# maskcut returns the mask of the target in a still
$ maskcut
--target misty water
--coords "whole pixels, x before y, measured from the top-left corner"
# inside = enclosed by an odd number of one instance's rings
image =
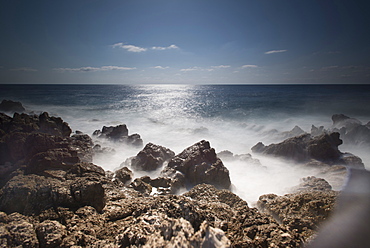
[[[302,177],[315,175],[319,172],[293,163],[252,153],[250,148],[261,141],[266,145],[283,141],[281,132],[289,131],[297,126],[309,133],[312,125],[330,128],[332,124],[331,115],[341,113],[359,120],[364,124],[370,121],[369,86],[333,85],[271,85],[267,86],[253,85],[131,85],[1,85],[0,99],[8,99],[22,102],[26,109],[35,113],[46,111],[51,115],[59,116],[70,125],[73,131],[78,130],[90,135],[96,130],[106,126],[126,124],[130,134],[139,133],[145,144],[149,142],[169,148],[177,154],[186,148],[201,140],[208,140],[217,153],[226,150],[236,154],[250,154],[261,162],[262,166],[242,161],[222,161],[229,170],[234,192],[251,204],[258,200],[259,195],[269,193],[286,194],[290,187],[297,185]],[[94,156],[94,163],[114,172],[128,158],[137,154],[143,148],[136,148],[100,140],[96,142],[105,147],[113,147],[116,152]],[[362,158],[366,168],[370,169],[369,147],[344,144],[339,147],[342,152],[350,152]],[[135,177],[140,177],[146,173],[135,171]],[[158,176],[158,171],[149,176]]]

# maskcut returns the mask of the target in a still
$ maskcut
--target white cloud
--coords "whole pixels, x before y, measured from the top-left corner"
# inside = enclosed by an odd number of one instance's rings
[[[253,65],[249,64],[250,65],[245,65],[241,66],[242,69],[249,68],[258,68],[258,66],[257,65]]]
[[[138,52],[143,52],[147,51],[147,48],[140,47],[132,45],[126,45],[123,43],[117,43],[111,46],[114,48],[116,48],[117,47],[125,49],[130,52],[135,52],[140,53]]]
[[[167,47],[156,47],[154,46],[150,49],[155,50],[164,50],[175,49],[179,49],[179,47],[173,44]]]
[[[71,68],[54,68],[55,71],[66,72],[89,72],[104,71],[121,70],[121,71],[134,70],[137,68],[135,67],[128,67],[110,66],[103,66],[101,67],[89,67]]]
[[[170,68],[167,66],[166,67],[160,66],[159,66],[155,66],[150,68],[157,69],[163,69],[161,70],[166,69]]]
[[[228,65],[221,65],[217,66],[210,66],[213,68],[218,69],[222,69],[229,68],[232,66]]]
[[[36,72],[37,70],[33,68],[27,67],[22,67],[18,68],[10,69],[12,71],[16,71],[31,72]]]
[[[287,50],[271,50],[264,53],[267,54],[271,54],[280,53],[287,52]]]
[[[141,47],[133,45],[131,45],[125,44],[121,42],[112,45],[113,48],[121,48],[126,50],[130,52],[134,52],[138,53],[147,51],[149,48]],[[179,49],[179,47],[173,44],[172,45],[165,47],[158,46],[154,46],[150,48],[152,50],[156,50],[160,51],[174,49]]]
[[[197,67],[189,67],[191,68],[181,69],[179,70],[182,72],[187,72],[194,71],[198,71],[203,70],[201,68]]]

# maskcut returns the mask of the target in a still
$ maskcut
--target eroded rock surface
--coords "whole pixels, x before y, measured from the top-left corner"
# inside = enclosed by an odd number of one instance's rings
[[[219,188],[223,188],[227,189],[230,188],[231,183],[228,170],[217,156],[214,149],[210,147],[210,143],[203,140],[187,148],[182,152],[170,160],[162,172],[162,175],[166,177],[176,178],[183,180],[184,186],[190,188],[198,184],[205,183],[212,184]]]

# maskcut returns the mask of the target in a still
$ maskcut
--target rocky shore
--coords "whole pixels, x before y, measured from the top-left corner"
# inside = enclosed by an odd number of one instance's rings
[[[229,172],[223,163],[223,159],[244,159],[259,163],[249,155],[234,155],[226,150],[217,154],[208,141],[202,140],[176,154],[168,148],[152,143],[144,144],[139,134],[129,135],[128,128],[124,124],[95,131],[92,137],[77,131],[73,133],[69,125],[60,118],[44,113],[39,115],[23,113],[17,102],[13,117],[0,112],[0,247],[300,247],[312,241],[315,237],[319,226],[331,216],[340,192],[332,190],[332,186],[324,179],[313,176],[301,179],[301,184],[291,189],[291,193],[283,196],[269,194],[260,196],[257,207],[252,207],[233,192]],[[301,166],[320,168],[323,175],[333,175],[346,178],[348,168],[352,167],[365,169],[361,159],[354,155],[341,152],[337,147],[342,143],[341,136],[349,140],[357,132],[361,132],[362,142],[369,142],[366,138],[368,125],[363,125],[346,116],[336,115],[333,119],[336,131],[313,127],[311,133],[299,133],[299,129],[293,130],[296,134],[280,143],[267,145],[259,143],[252,148],[253,152],[295,161]],[[143,148],[135,157],[129,158],[117,171],[107,171],[93,163],[94,155],[110,149],[98,145],[94,140],[105,139]],[[160,175],[154,179],[147,176],[135,178],[135,170],[150,172],[161,169]],[[12,112],[11,102],[7,101],[4,112]]]

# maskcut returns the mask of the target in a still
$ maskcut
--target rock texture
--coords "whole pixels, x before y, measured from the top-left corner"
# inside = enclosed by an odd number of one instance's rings
[[[164,162],[169,160],[176,155],[175,154],[175,153],[169,149],[162,146],[157,145],[150,143],[148,143],[137,155],[131,159],[131,166],[134,170],[145,171],[153,171],[161,168]]]
[[[312,136],[309,134],[305,134],[284,140],[283,142],[266,146],[261,142],[260,142],[251,148],[253,152],[280,157],[302,163],[306,163],[313,159],[328,164],[342,164],[356,167],[365,168],[360,158],[348,153],[343,153],[339,151],[338,146],[342,144],[339,133],[335,132],[334,133],[324,134],[317,136]]]
[[[44,113],[40,115],[15,114],[11,117],[0,113],[0,149],[1,153],[0,170],[0,247],[7,247],[265,247],[299,247],[314,235],[316,229],[331,213],[337,194],[325,180],[313,177],[304,178],[301,184],[295,188],[295,192],[284,196],[268,195],[261,196],[258,206],[260,210],[248,206],[247,202],[228,190],[231,184],[229,172],[208,142],[203,140],[187,148],[176,156],[170,150],[150,143],[136,156],[135,165],[150,170],[161,167],[163,162],[168,161],[159,178],[152,178],[145,176],[134,179],[133,172],[125,166],[114,173],[107,171],[92,163],[93,150],[94,144],[89,136],[78,132],[71,137],[71,128],[61,119]],[[316,158],[332,153],[322,153],[313,146],[325,147],[332,150],[336,160],[336,150],[339,136],[317,138],[302,138],[292,139],[303,146],[294,147],[301,153]],[[124,125],[117,128],[106,128],[102,132],[106,138],[120,140],[128,134]],[[234,156],[232,152],[230,158],[257,162],[247,155]],[[324,163],[317,160],[310,160],[306,166],[319,166]],[[181,195],[173,194],[182,187],[187,187],[189,191]],[[336,165],[327,165],[332,170],[336,170]],[[344,154],[340,153],[339,159],[343,161]],[[231,154],[224,151],[222,156]],[[350,157],[346,160],[357,160]],[[331,162],[334,156],[329,156]],[[274,147],[274,151],[281,149]]]
[[[115,126],[108,126],[110,127],[103,126],[102,130],[95,130],[92,135],[98,138],[105,138],[111,141],[115,142],[119,142],[131,145],[140,147],[143,146],[143,141],[141,138],[139,134],[134,134],[130,135],[128,134],[129,132],[127,127],[125,124],[123,124]]]
[[[186,187],[190,188],[197,184],[206,183],[214,185],[219,188],[229,189],[231,184],[228,170],[217,156],[214,149],[210,147],[210,143],[203,140],[187,148],[182,152],[170,160],[162,172],[162,175],[166,177],[170,177],[180,181]]]
[[[320,224],[327,220],[334,209],[336,200],[339,193],[331,190],[331,186],[323,179],[313,177],[309,177],[303,179],[300,185],[291,189],[296,193],[287,194],[283,196],[279,196],[274,194],[261,195],[257,204],[259,210],[274,217],[275,220],[286,226],[291,230],[299,234],[304,241],[309,241],[317,230]]]

